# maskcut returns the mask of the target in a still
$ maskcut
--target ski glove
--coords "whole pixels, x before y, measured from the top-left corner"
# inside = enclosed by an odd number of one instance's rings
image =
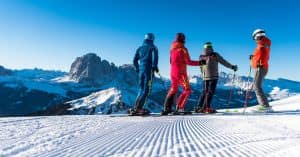
[[[232,70],[237,71],[238,70],[238,66],[237,65],[233,65],[231,68]]]
[[[253,57],[253,55],[250,55],[249,58],[251,61]]]
[[[201,66],[202,65],[206,65],[206,60],[205,59],[201,59],[200,61],[199,59],[199,65]]]
[[[158,67],[154,67],[153,70],[154,71],[157,73],[159,73],[159,71]]]
[[[259,69],[263,67],[263,66],[258,64],[257,67]]]

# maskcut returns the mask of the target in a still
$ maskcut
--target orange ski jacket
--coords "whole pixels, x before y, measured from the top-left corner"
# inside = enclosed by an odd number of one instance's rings
[[[266,37],[265,37],[258,41],[257,42],[257,46],[255,50],[254,51],[253,56],[251,60],[251,64],[254,69],[259,68],[257,67],[262,67],[266,69],[270,68],[269,67],[268,60],[269,62],[270,52],[271,40]]]

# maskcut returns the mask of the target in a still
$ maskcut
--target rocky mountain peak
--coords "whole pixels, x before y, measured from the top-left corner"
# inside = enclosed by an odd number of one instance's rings
[[[0,65],[0,76],[12,75],[10,74],[12,73],[11,70],[9,70]]]
[[[70,79],[80,82],[90,83],[94,84],[99,82],[99,80],[103,81],[108,80],[112,78],[117,69],[117,68],[114,64],[110,63],[106,60],[101,60],[101,59],[97,54],[93,53],[89,53],[77,58],[76,59],[72,64],[71,67],[69,74]]]

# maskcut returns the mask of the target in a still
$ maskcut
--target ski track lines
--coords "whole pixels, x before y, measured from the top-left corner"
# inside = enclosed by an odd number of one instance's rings
[[[46,118],[42,121],[38,121],[34,118],[30,119],[19,120],[20,123],[14,124],[15,121],[11,121],[10,126],[6,125],[9,123],[0,123],[1,132],[0,136],[2,140],[0,144],[0,156],[31,156],[37,153],[41,152],[50,151],[54,148],[63,145],[74,138],[79,136],[87,131],[86,124],[95,123],[87,118],[80,118],[80,116],[68,117],[60,116],[62,117],[52,117]],[[14,135],[6,134],[11,131],[14,131]],[[93,125],[96,127],[101,127],[101,122],[100,125]],[[25,126],[27,127],[21,127],[18,125]],[[78,119],[81,122],[77,122]],[[10,137],[5,137],[8,135]]]
[[[221,116],[177,116],[155,117],[118,117],[96,116],[77,116],[53,117],[38,119],[11,120],[0,120],[0,128],[19,122],[24,122],[25,126],[31,124],[31,130],[27,128],[26,134],[22,134],[18,137],[13,136],[10,140],[1,134],[0,139],[7,140],[5,147],[0,144],[0,156],[38,156],[45,157],[49,156],[60,157],[74,156],[78,157],[97,156],[101,157],[112,156],[136,157],[179,156],[185,157],[220,156],[225,157],[246,156],[284,156],[288,153],[294,151],[295,156],[300,153],[300,137],[299,130],[288,129],[288,125],[283,125],[283,122],[289,118],[289,116],[269,116],[265,117],[253,116]],[[51,134],[50,130],[58,130]],[[66,126],[62,128],[56,125]],[[21,127],[19,132],[25,128]],[[291,118],[297,118],[296,115]],[[275,128],[273,123],[276,123]]]

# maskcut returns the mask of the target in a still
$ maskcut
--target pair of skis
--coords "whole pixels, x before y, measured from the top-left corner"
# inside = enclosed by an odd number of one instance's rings
[[[108,116],[111,117],[164,117],[181,116],[218,116],[259,116],[263,115],[261,116],[269,115],[267,116],[280,115],[300,115],[300,112],[298,111],[269,111],[267,112],[245,112],[247,113],[239,112],[219,112],[211,114],[201,113],[196,113],[186,114],[176,115],[170,114],[162,116],[160,113],[151,113],[147,115],[135,116],[131,116],[127,114],[112,114]]]
[[[213,113],[202,113],[187,111],[183,112],[171,112],[165,115],[163,115],[160,113],[156,113],[140,114],[111,114],[110,117],[150,117],[148,116],[154,117],[171,116],[177,116],[194,115],[211,115],[220,114],[219,112]]]

